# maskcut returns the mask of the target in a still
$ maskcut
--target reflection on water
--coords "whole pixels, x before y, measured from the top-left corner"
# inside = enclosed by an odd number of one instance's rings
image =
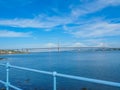
[[[91,51],[87,52],[51,52],[37,53],[25,54],[17,55],[19,54],[13,55],[3,55],[0,57],[7,58],[9,59],[7,60],[0,60],[0,63],[4,63],[8,60],[11,64],[16,65],[32,68],[43,70],[52,71],[56,71],[62,73],[74,75],[77,75],[85,77],[100,79],[105,80],[120,82],[120,77],[119,79],[120,73],[120,69],[119,71],[120,65],[120,52],[118,51],[102,51],[90,52]],[[26,90],[52,90],[52,77],[47,75],[39,74],[31,72],[12,69],[10,72],[10,79],[11,83]],[[86,87],[89,90],[120,90],[119,88],[102,85],[90,83],[82,81],[73,80],[62,78],[57,78],[57,89],[60,90],[85,90]],[[0,79],[5,80],[5,68],[4,68],[0,66]],[[1,85],[0,83],[0,87],[4,87]]]

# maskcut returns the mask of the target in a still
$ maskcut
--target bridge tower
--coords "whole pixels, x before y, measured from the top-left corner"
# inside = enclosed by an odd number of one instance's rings
[[[58,52],[60,52],[60,44],[58,40]]]

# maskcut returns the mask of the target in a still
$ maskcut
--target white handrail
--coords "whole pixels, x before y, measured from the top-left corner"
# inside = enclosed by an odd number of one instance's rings
[[[52,75],[53,77],[53,90],[56,90],[56,78],[59,77],[67,78],[72,79],[85,81],[93,83],[102,84],[111,86],[118,87],[120,88],[120,83],[116,82],[102,80],[89,78],[77,76],[70,75],[59,73],[55,72],[57,71],[52,72],[39,70],[29,68],[23,67],[12,65],[11,66],[8,62],[7,64],[0,64],[2,66],[6,66],[6,70],[7,74],[6,78],[6,82],[0,80],[0,83],[4,84],[5,86],[6,84],[6,89],[9,90],[8,86],[13,88],[17,90],[23,90],[21,89],[20,89],[10,84],[9,83],[9,67],[12,68],[23,70],[34,72],[43,74]]]

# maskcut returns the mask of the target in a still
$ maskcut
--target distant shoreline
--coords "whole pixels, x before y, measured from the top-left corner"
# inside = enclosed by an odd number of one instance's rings
[[[28,52],[19,51],[11,50],[0,50],[0,55],[3,54],[23,54]]]

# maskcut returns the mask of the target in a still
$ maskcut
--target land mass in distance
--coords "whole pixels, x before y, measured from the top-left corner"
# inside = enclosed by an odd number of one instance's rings
[[[28,53],[23,51],[17,51],[19,50],[15,51],[17,50],[0,50],[0,54],[19,54]]]

